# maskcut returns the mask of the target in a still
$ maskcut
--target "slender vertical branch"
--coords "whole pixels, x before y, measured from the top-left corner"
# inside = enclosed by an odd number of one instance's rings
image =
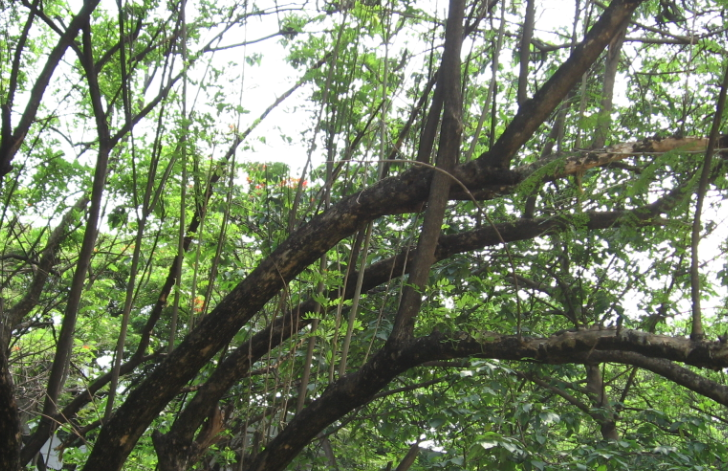
[[[523,104],[527,99],[528,89],[528,80],[530,61],[530,52],[531,42],[533,35],[535,23],[535,0],[526,0],[526,12],[523,25],[520,44],[519,53],[520,68],[518,81],[517,100],[519,105]]]
[[[170,323],[170,331],[167,351],[171,352],[174,348],[182,289],[183,258],[185,251],[186,205],[188,173],[187,164],[187,145],[189,128],[187,110],[187,92],[188,78],[185,72],[182,87],[182,126],[179,149],[182,154],[182,172],[180,188],[180,213],[178,229],[178,238],[177,251],[180,256],[179,262],[176,266],[176,288],[172,311],[172,317]],[[186,24],[185,14],[186,6],[186,0],[181,0],[180,4],[181,42],[181,50],[184,64],[188,64]]]
[[[622,47],[629,22],[629,17],[620,28],[619,31],[609,44],[606,55],[603,75],[602,86],[601,108],[598,114],[597,123],[594,133],[593,148],[601,148],[605,146],[611,123],[611,115],[613,107],[613,100],[614,90],[621,54]]]
[[[475,132],[472,138],[471,144],[466,154],[465,159],[466,162],[471,160],[480,136],[486,118],[491,109],[491,101],[494,96],[497,83],[497,75],[499,67],[500,53],[502,49],[505,30],[505,14],[506,8],[503,4],[501,8],[500,24],[497,37],[495,41],[495,46],[492,53],[493,57],[491,66],[492,74],[485,100],[483,101],[482,110]]]
[[[91,205],[80,251],[67,300],[60,333],[48,383],[42,418],[38,430],[49,430],[52,424],[49,418],[56,413],[59,394],[66,378],[70,356],[72,351],[74,334],[80,301],[97,236],[99,217],[101,212],[103,191],[106,179],[110,147],[110,135],[105,113],[103,109],[101,95],[96,72],[94,66],[90,23],[83,25],[83,55],[80,59],[88,82],[91,103],[95,118],[99,142],[99,148],[92,186]]]
[[[45,91],[58,64],[80,29],[87,24],[92,13],[101,0],[85,0],[83,6],[75,17],[71,21],[67,29],[49,55],[29,95],[26,108],[11,137],[3,135],[0,144],[0,179],[12,170],[11,163],[35,119]],[[8,107],[7,114],[11,113]]]
[[[348,15],[346,11],[342,18],[342,22],[337,31],[336,43],[331,55],[327,57],[329,64],[326,80],[326,84],[323,90],[321,102],[317,119],[308,153],[308,157],[300,176],[293,204],[289,215],[288,228],[288,234],[292,233],[297,223],[297,213],[303,191],[303,180],[305,182],[307,170],[311,162],[312,153],[316,147],[316,140],[323,121],[324,108],[328,102],[331,85],[338,60],[344,32],[347,26],[347,21]]]
[[[439,237],[452,182],[450,176],[442,172],[435,172],[432,179],[422,231],[413,260],[412,270],[404,289],[400,306],[395,318],[393,330],[387,344],[399,344],[412,335],[416,316],[422,304],[422,291],[425,287],[434,258],[434,252]],[[442,97],[444,113],[436,166],[448,172],[456,165],[460,149],[462,129],[461,113],[462,107],[460,90],[461,76],[461,63],[460,54],[462,45],[464,5],[463,0],[451,0],[446,28],[446,36],[442,62],[436,92]]]
[[[109,390],[109,395],[107,399],[104,418],[108,419],[112,413],[122,364],[130,314],[134,296],[134,290],[147,218],[151,211],[150,202],[159,154],[154,154],[149,169],[142,207],[142,213],[136,224],[138,224],[129,276],[126,291],[120,330],[115,350]],[[131,122],[132,117],[130,99],[128,87],[128,78],[126,62],[126,48],[122,39],[125,35],[124,13],[121,0],[117,0],[119,32],[121,87],[123,99],[124,116],[127,123]],[[137,197],[136,184],[132,192],[136,201]]]
[[[714,116],[709,140],[698,185],[696,204],[691,236],[691,257],[690,278],[691,284],[692,318],[690,338],[695,341],[700,340],[704,337],[700,297],[701,297],[699,250],[701,222],[701,215],[710,175],[713,155],[718,140],[723,114],[725,109],[726,93],[728,86],[728,63],[726,63],[724,75]]]
[[[30,9],[29,14],[20,36],[14,54],[8,87],[7,95],[3,101],[0,109],[1,113],[0,143],[8,143],[12,142],[12,110],[16,89],[17,91],[18,77],[21,72],[21,59],[35,16],[36,7],[40,2],[40,0],[35,0]]]
[[[355,320],[360,301],[363,281],[363,276],[367,266],[367,260],[371,239],[373,224],[370,222],[366,227],[363,246],[361,254],[361,263],[355,286],[355,293],[352,301],[352,305],[349,311],[346,334],[342,345],[341,356],[341,360],[339,366],[339,375],[342,376],[346,373],[347,359],[354,328]]]
[[[370,222],[366,228],[359,272],[356,282],[355,293],[349,313],[346,333],[342,347],[341,360],[339,367],[339,375],[343,376],[346,372],[349,349],[354,329],[355,321],[359,306],[364,273],[366,269],[373,228],[373,222]],[[385,163],[387,148],[387,114],[389,103],[388,95],[389,53],[389,48],[391,21],[391,15],[388,15],[385,19],[384,37],[385,51],[383,63],[382,82],[381,87],[382,107],[380,123],[380,147],[379,151],[380,157],[380,161],[378,167],[378,181],[383,178],[385,171]]]

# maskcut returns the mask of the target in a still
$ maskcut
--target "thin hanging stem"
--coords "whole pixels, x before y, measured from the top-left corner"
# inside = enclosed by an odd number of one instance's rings
[[[366,228],[359,272],[358,273],[352,305],[349,312],[347,330],[342,348],[341,361],[339,365],[339,375],[342,376],[346,373],[348,354],[354,329],[355,322],[360,302],[362,286],[367,265],[367,261],[373,228],[373,222],[369,222]],[[388,65],[390,32],[391,24],[391,15],[386,16],[386,25],[383,39],[385,47],[383,66],[381,91],[382,99],[382,115],[380,121],[380,160],[378,166],[378,181],[383,178],[385,166],[385,160],[387,156],[387,129],[386,122],[388,106],[388,79],[389,69]]]
[[[492,69],[492,74],[490,82],[479,120],[469,148],[465,157],[466,162],[471,160],[480,136],[486,116],[488,115],[491,107],[490,103],[497,85],[497,75],[499,64],[500,52],[502,48],[505,29],[505,6],[501,6],[501,10],[500,25],[496,42],[495,48],[493,52]]]
[[[331,84],[338,60],[343,33],[347,25],[348,11],[345,11],[338,32],[335,46],[329,62],[329,67],[327,75],[325,88],[322,92],[322,98],[313,134],[309,148],[307,159],[298,182],[297,190],[289,217],[288,226],[288,234],[292,233],[296,225],[297,217],[297,212],[303,190],[303,182],[305,181],[308,167],[311,166],[312,154],[316,147],[316,139],[320,130],[324,112],[324,108],[328,101]]]
[[[367,264],[367,258],[371,237],[373,224],[370,222],[367,226],[365,233],[360,267],[357,278],[355,288],[355,293],[352,301],[352,305],[349,312],[347,330],[342,347],[341,356],[341,361],[339,365],[339,375],[343,376],[346,371],[347,359],[357,313],[361,297],[361,291],[365,272]]]
[[[186,211],[186,200],[188,175],[187,170],[187,140],[189,129],[187,110],[187,91],[188,77],[185,68],[185,73],[183,79],[182,98],[182,112],[183,126],[179,149],[182,154],[182,176],[180,186],[180,213],[178,239],[178,257],[175,276],[176,282],[176,288],[170,324],[170,330],[168,344],[168,352],[174,351],[174,345],[179,315],[179,306],[181,297],[182,285],[182,275],[184,262],[185,246]],[[182,33],[181,34],[181,46],[184,65],[188,63],[186,19],[185,18],[186,0],[181,0],[180,12]]]
[[[341,317],[343,306],[343,302],[338,302],[335,320],[334,336],[332,340],[331,351],[331,361],[329,367],[329,381],[330,383],[334,381],[335,364],[336,364],[335,358],[336,356],[339,331],[341,323]],[[352,272],[353,267],[355,267],[361,245],[362,245],[364,237],[364,231],[359,231],[352,247],[347,266],[348,267],[342,288],[342,294],[346,292],[347,284],[348,286],[349,276]]]

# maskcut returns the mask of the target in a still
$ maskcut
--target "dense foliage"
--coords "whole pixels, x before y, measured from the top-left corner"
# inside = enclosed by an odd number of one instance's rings
[[[116,0],[0,2],[0,95],[2,103],[0,138],[0,469],[165,470],[397,469],[500,470],[699,470],[728,468],[727,301],[726,162],[723,113],[728,77],[728,42],[724,0],[496,1],[415,2],[410,0],[281,2]]]

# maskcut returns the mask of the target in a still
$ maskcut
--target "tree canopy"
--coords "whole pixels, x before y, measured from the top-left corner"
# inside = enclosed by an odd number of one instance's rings
[[[0,3],[0,178],[0,469],[161,470],[539,470],[727,469],[728,465],[727,305],[726,148],[723,114],[728,83],[728,31],[723,0],[499,1],[326,0],[313,2],[25,0]]]

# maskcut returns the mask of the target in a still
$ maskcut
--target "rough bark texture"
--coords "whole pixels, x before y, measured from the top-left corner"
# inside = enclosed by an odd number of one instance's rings
[[[442,94],[444,111],[437,160],[437,171],[432,178],[423,225],[413,257],[412,267],[407,283],[403,289],[402,298],[388,342],[398,342],[411,336],[414,328],[415,318],[420,309],[422,301],[422,292],[428,280],[431,267],[435,260],[434,254],[438,241],[452,183],[450,175],[458,160],[462,130],[461,111],[462,107],[460,67],[460,55],[462,40],[464,5],[463,1],[451,0],[446,32],[445,47],[439,76],[437,92]]]
[[[249,368],[269,351],[287,340],[298,330],[303,329],[313,321],[309,314],[316,312],[316,304],[312,299],[301,304],[277,319],[266,329],[254,335],[252,339],[234,350],[218,367],[211,376],[197,391],[193,399],[188,403],[167,434],[166,445],[175,450],[174,461],[180,461],[183,454],[188,456],[188,462],[194,462],[202,449],[193,445],[194,434],[201,425],[208,412],[233,385],[249,373]],[[441,236],[435,251],[435,261],[443,260],[453,255],[507,242],[530,239],[572,227],[567,220],[550,218],[534,219],[483,227],[475,230],[458,234]],[[670,208],[671,198],[665,198],[649,206],[626,212],[587,213],[586,226],[591,230],[614,228],[619,227],[627,220],[631,224],[652,224],[651,219],[661,212]],[[411,267],[405,263],[408,259],[406,248],[398,256],[378,262],[366,269],[362,290],[367,291],[386,282],[392,274],[408,273]],[[342,299],[351,299],[354,293],[354,286],[350,283]],[[327,295],[332,300],[338,298],[338,291],[334,290]],[[357,277],[356,272],[349,277]]]
[[[393,177],[346,199],[298,230],[226,297],[162,364],[132,393],[120,410],[130,410],[129,414],[119,414],[104,428],[97,444],[105,440],[112,440],[103,446],[109,450],[120,450],[118,459],[122,462],[138,437],[161,409],[208,359],[254,314],[282,287],[282,281],[290,279],[314,261],[334,243],[358,229],[364,220],[388,213],[398,213],[402,207],[412,208],[418,206],[417,196],[423,199],[426,189],[422,187],[430,181],[432,170],[416,168],[399,177]],[[110,463],[111,453],[100,456],[98,466]],[[491,172],[469,176],[473,179],[484,178],[490,182]],[[95,467],[92,455],[87,464],[89,470]],[[531,229],[538,228],[530,220]]]
[[[591,406],[590,414],[599,425],[602,436],[604,440],[619,440],[619,435],[616,426],[616,417],[615,412],[611,406],[604,383],[603,376],[601,372],[601,364],[586,364],[586,390],[592,403]]]
[[[398,374],[427,362],[474,357],[507,360],[531,360],[549,364],[580,362],[587,365],[587,386],[593,407],[602,409],[601,416],[592,414],[599,422],[604,438],[619,439],[614,411],[609,409],[599,363],[618,362],[646,368],[721,404],[728,405],[728,389],[674,363],[679,362],[698,367],[728,368],[728,348],[724,343],[666,337],[633,330],[608,329],[572,332],[548,338],[533,338],[486,332],[435,333],[423,338],[412,338],[422,292],[432,264],[453,254],[562,231],[574,225],[593,230],[624,225],[659,225],[659,215],[679,200],[680,187],[651,205],[630,211],[585,212],[572,221],[556,217],[523,219],[447,236],[439,234],[448,200],[487,199],[510,193],[530,177],[542,183],[613,163],[633,154],[704,149],[708,140],[697,138],[650,139],[592,152],[547,156],[533,164],[511,167],[517,152],[551,114],[609,44],[616,52],[627,21],[641,1],[614,0],[571,56],[529,101],[526,96],[529,38],[522,46],[523,81],[518,91],[520,109],[494,146],[475,161],[455,167],[460,146],[460,42],[462,38],[463,6],[461,0],[452,0],[442,64],[426,130],[420,141],[419,162],[429,161],[441,112],[443,119],[436,171],[421,165],[350,196],[296,231],[227,296],[133,392],[103,428],[84,470],[118,470],[152,421],[216,353],[290,281],[344,238],[381,216],[425,210],[425,223],[414,257],[401,254],[368,267],[364,275],[364,291],[379,285],[395,273],[411,273],[390,341],[357,371],[339,378],[297,416],[254,458],[249,470],[281,470],[328,426],[349,412],[373,400]],[[217,403],[235,382],[248,375],[252,364],[312,321],[303,315],[315,311],[316,303],[309,301],[293,309],[225,357],[184,408],[167,434],[155,432],[153,438],[162,471],[187,470],[213,442],[224,423]],[[19,425],[7,368],[7,359],[2,351],[0,370],[0,423],[12,425],[0,430],[0,469],[14,469],[18,466]],[[53,407],[47,408],[43,425],[70,420],[108,381],[108,375],[100,378],[60,413]],[[0,145],[0,174],[8,173],[13,154],[24,139],[25,114],[17,132]],[[145,336],[158,320],[182,258],[178,255],[145,331]],[[34,281],[29,297],[13,307],[18,311],[10,317],[21,319],[40,295],[45,279],[41,276]],[[147,343],[143,339],[137,352],[121,371],[131,371],[142,362]],[[42,432],[24,450],[23,461],[32,456],[45,438]],[[70,26],[47,62],[60,53],[65,38],[76,36]],[[410,467],[416,453],[416,444],[397,469]],[[74,21],[92,11],[98,2],[88,0]],[[45,85],[39,80],[30,102],[41,99]],[[51,250],[44,254],[45,266],[53,266],[55,256]],[[603,144],[606,128],[601,128],[596,139]],[[350,285],[343,298],[350,297],[354,288]],[[535,2],[528,1],[531,20]],[[11,331],[6,324],[3,336]]]
[[[179,444],[189,443],[193,438],[194,433],[206,416],[206,412],[233,383],[246,374],[248,365],[260,358],[269,348],[269,339],[274,339],[273,348],[289,337],[293,324],[303,328],[308,324],[299,317],[314,310],[315,303],[309,301],[285,317],[278,319],[272,327],[273,336],[268,329],[256,334],[251,342],[252,351],[246,343],[229,355],[189,405],[175,425],[181,427],[180,434],[186,436],[186,442],[180,439]],[[442,236],[435,253],[436,259],[441,260],[455,254],[501,243],[500,236],[506,241],[525,240],[569,227],[569,221],[553,218],[537,218],[532,220],[522,220],[512,223],[499,224],[495,227],[487,226],[461,234]],[[590,213],[586,225],[588,229],[601,229],[620,226],[622,220],[629,220],[631,224],[651,224],[650,219],[669,208],[666,200],[660,200],[649,206],[632,211]],[[406,257],[404,252],[388,260],[379,262],[368,268],[363,290],[369,290],[386,281],[390,273],[402,273]],[[582,165],[596,166],[603,165],[625,158],[626,154],[619,152],[597,154],[579,154],[566,159],[566,169],[555,171],[560,175],[580,170]],[[650,140],[624,144],[613,148],[634,153],[648,146],[651,150],[664,152],[680,145],[704,145],[703,140],[693,139],[676,140],[671,139],[658,141]],[[53,419],[62,424],[79,411],[110,379],[107,373],[93,383],[86,394],[79,395]],[[136,355],[122,369],[122,375],[130,372],[137,366],[150,358]],[[523,178],[537,171],[551,161],[535,165],[530,165],[516,171]],[[25,449],[32,457],[44,441],[41,436],[26,445]],[[345,297],[351,297],[352,286]],[[599,158],[590,157],[598,154]]]
[[[431,186],[432,169],[415,168],[399,176],[388,179],[344,200],[297,231],[230,293],[196,329],[130,395],[125,403],[103,428],[85,469],[119,469],[141,434],[162,409],[211,357],[225,345],[235,333],[289,281],[343,238],[351,234],[367,222],[383,215],[407,212],[418,208],[425,199]],[[559,103],[585,70],[590,66],[613,37],[617,27],[639,4],[635,1],[615,1],[568,60],[532,99],[526,102],[490,153],[455,170],[454,174],[462,183],[474,190],[491,191],[495,194],[501,189],[511,187],[520,180],[520,175],[504,170],[518,150]],[[415,363],[403,353],[395,350],[381,353],[402,357],[402,363],[381,371],[364,371],[355,374],[362,376],[373,375],[377,378],[370,386],[381,388],[383,380]],[[325,417],[336,417],[335,409]],[[378,354],[373,360],[382,358]]]
[[[0,424],[3,424],[0,428],[0,469],[4,470],[13,471],[19,469],[20,463],[21,426],[14,394],[12,380],[8,366],[8,360],[5,347],[0,346]]]
[[[48,382],[42,416],[36,432],[40,436],[50,436],[55,425],[50,418],[57,413],[59,397],[67,376],[75,333],[75,327],[82,296],[98,233],[99,221],[103,204],[102,198],[106,181],[109,158],[111,150],[107,118],[103,106],[97,75],[93,68],[93,58],[89,24],[83,24],[83,31],[84,54],[80,58],[85,69],[89,87],[90,98],[97,128],[99,145],[91,191],[90,208],[77,263],[66,302],[60,333],[56,344],[54,357]],[[26,450],[23,458],[31,459]]]
[[[556,107],[598,57],[619,31],[620,26],[642,2],[638,0],[614,0],[580,44],[574,50],[567,61],[561,66],[532,98],[521,105],[516,116],[492,148],[480,157],[488,162],[491,167],[505,168],[509,166],[512,157],[521,145],[532,136],[538,126],[546,120]]]
[[[405,341],[396,348],[385,347],[357,372],[342,377],[327,388],[324,393],[292,420],[288,425],[266,448],[249,467],[248,471],[270,471],[281,470],[325,427],[352,410],[369,402],[377,392],[399,373],[429,361],[469,357],[509,360],[533,360],[545,363],[567,363],[597,361],[612,361],[612,357],[621,357],[624,363],[636,362],[647,356],[645,364],[659,370],[659,374],[671,375],[681,380],[683,385],[723,404],[728,404],[728,387],[716,384],[706,385],[700,376],[689,378],[684,368],[678,369],[669,363],[669,359],[697,366],[708,364],[720,367],[728,366],[728,346],[719,342],[698,342],[630,330],[619,332],[615,329],[570,332],[545,339],[501,335],[497,333],[483,332],[474,337],[471,333],[437,334]]]

